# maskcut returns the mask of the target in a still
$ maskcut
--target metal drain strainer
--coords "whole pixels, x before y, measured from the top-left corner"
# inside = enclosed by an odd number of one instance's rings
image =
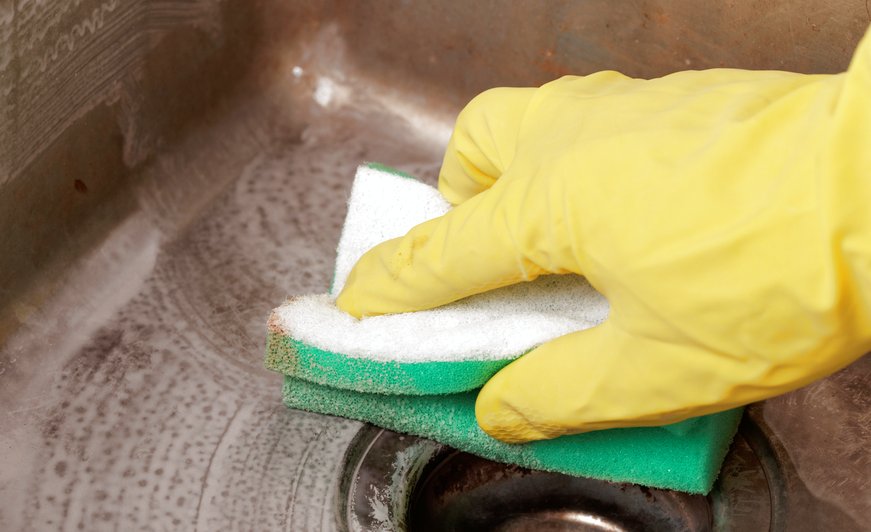
[[[395,530],[432,531],[571,531],[582,530],[609,531],[638,530],[739,531],[772,530],[772,499],[767,476],[778,478],[778,471],[765,471],[776,466],[776,462],[759,458],[759,453],[768,454],[763,441],[757,441],[751,422],[745,421],[733,444],[713,492],[708,497],[626,484],[614,483],[531,470],[490,461],[425,440],[367,426],[359,433],[346,454],[346,465],[338,497],[340,529],[354,531],[391,531]]]

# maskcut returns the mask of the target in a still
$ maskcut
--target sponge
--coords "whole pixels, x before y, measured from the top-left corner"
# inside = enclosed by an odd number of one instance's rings
[[[333,285],[328,294],[292,298],[274,311],[269,319],[266,366],[285,375],[284,402],[288,407],[371,422],[382,427],[429,438],[486,458],[533,468],[614,481],[623,481],[702,494],[709,492],[741,417],[741,408],[665,426],[605,430],[520,445],[503,444],[484,433],[475,421],[474,406],[477,389],[508,362],[549,339],[596,325],[607,317],[608,303],[580,276],[552,276],[474,296],[434,310],[356,320],[335,308],[335,300],[356,260],[376,243],[399,236],[415,225],[450,209],[435,189],[380,165],[364,165],[358,169],[339,246]]]
[[[546,276],[530,282],[502,288],[431,310],[356,320],[335,307],[335,300],[354,264],[367,251],[384,240],[399,237],[418,224],[447,212],[451,208],[436,189],[379,165],[364,165],[357,169],[344,228],[338,247],[334,280],[329,294],[292,298],[274,311],[269,321],[266,364],[270,369],[322,384],[359,391],[393,394],[432,394],[453,393],[478,388],[507,363],[548,340],[598,324],[608,316],[609,304],[583,277],[575,275]]]
[[[491,438],[477,426],[474,410],[476,391],[436,396],[386,396],[381,394],[355,392],[316,384],[292,377],[285,377],[284,401],[287,407],[366,421],[392,430],[429,438],[463,451],[497,461],[538,469],[619,482],[627,482],[706,495],[710,491],[742,414],[741,408],[689,420],[667,427],[645,427],[603,430],[524,444],[507,444]]]

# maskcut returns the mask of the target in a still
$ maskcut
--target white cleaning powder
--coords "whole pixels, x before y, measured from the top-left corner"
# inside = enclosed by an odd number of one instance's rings
[[[504,359],[515,357],[548,340],[601,323],[608,316],[608,302],[581,277],[574,275],[545,276],[533,281],[498,289],[431,310],[373,317],[358,320],[338,309],[334,303],[356,261],[368,250],[383,241],[401,236],[414,226],[448,212],[450,206],[436,189],[420,182],[362,165],[358,170],[351,194],[348,213],[338,247],[335,278],[330,294],[293,298],[274,311],[278,325],[284,333],[306,344],[336,353],[382,361],[407,362]]]

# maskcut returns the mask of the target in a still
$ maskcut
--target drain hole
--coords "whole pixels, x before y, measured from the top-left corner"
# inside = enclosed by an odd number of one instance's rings
[[[532,470],[496,463],[469,454],[453,451],[434,459],[423,473],[412,494],[407,519],[409,530],[434,531],[513,531],[530,530],[543,531],[704,530],[712,530],[712,512],[706,497],[627,484],[612,483]]]

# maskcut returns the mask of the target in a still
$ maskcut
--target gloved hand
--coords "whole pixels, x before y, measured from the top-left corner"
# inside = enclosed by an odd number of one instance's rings
[[[452,211],[370,251],[355,265],[337,306],[358,317],[432,308],[476,293],[549,274],[582,274],[610,301],[611,313],[605,324],[546,343],[504,368],[485,385],[477,399],[476,412],[480,427],[499,440],[519,442],[603,428],[665,424],[734,407],[791,390],[833,372],[871,349],[871,40],[866,36],[846,74],[804,75],[780,72],[721,70],[681,72],[652,81],[631,79],[614,72],[558,79],[538,89],[494,89],[475,98],[459,116],[440,174],[440,191],[456,206]]]

